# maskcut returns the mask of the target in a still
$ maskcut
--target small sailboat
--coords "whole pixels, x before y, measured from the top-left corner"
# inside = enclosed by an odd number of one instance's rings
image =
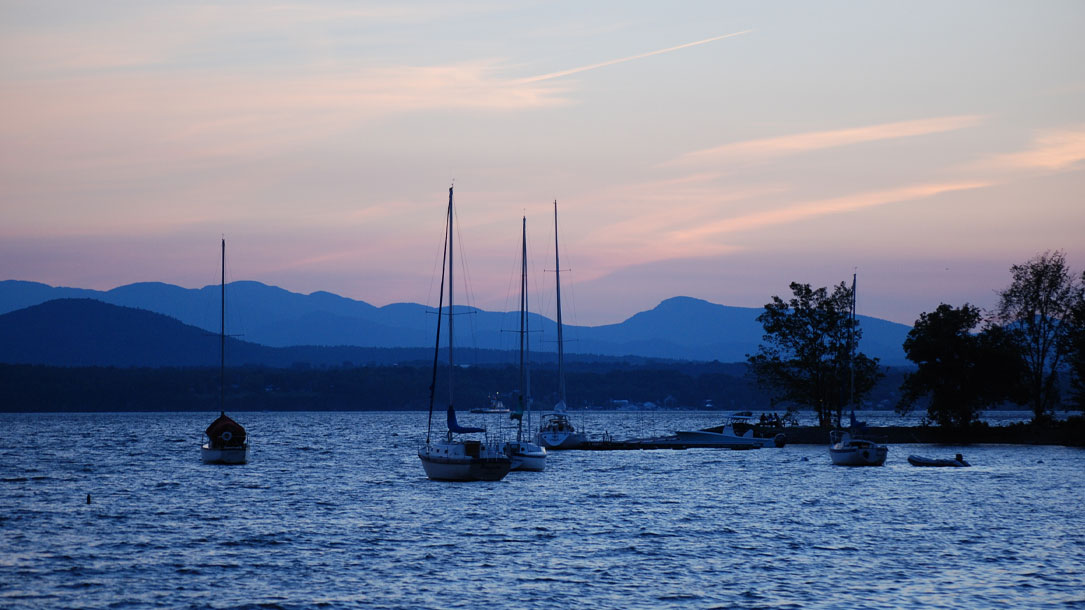
[[[576,431],[567,414],[564,367],[563,342],[563,332],[560,285],[560,265],[558,249],[557,203],[555,199],[554,204],[556,302],[557,348],[559,391],[559,400],[550,412],[543,415],[539,431],[536,437],[538,444],[549,449],[575,449],[584,444],[587,440],[584,434]]]
[[[204,464],[245,464],[248,459],[249,446],[246,432],[244,427],[224,413],[225,384],[225,241],[223,237],[222,242],[222,274],[220,286],[221,294],[220,351],[220,416],[206,428],[205,433],[208,440],[201,448],[201,457]]]
[[[851,424],[847,430],[835,430],[830,432],[830,444],[829,451],[831,460],[834,465],[851,466],[883,466],[887,458],[888,449],[886,445],[878,444],[868,440],[858,438],[853,435],[866,426],[856,421],[853,408],[850,416]],[[856,309],[856,277],[853,273],[852,297],[850,309],[849,346],[849,366],[851,370],[851,376],[849,394],[849,402],[854,403],[854,369],[853,364],[856,346],[853,333],[855,325]]]
[[[517,421],[517,430],[516,441],[506,443],[504,450],[512,461],[511,470],[544,471],[546,461],[546,449],[525,439],[523,433],[525,415],[528,419],[528,428],[530,432],[530,408],[531,404],[530,385],[530,372],[527,367],[526,358],[529,352],[528,329],[528,302],[526,248],[526,216],[522,221],[522,249],[519,348],[520,391],[516,408],[509,416]]]
[[[453,198],[453,188],[450,186],[447,212],[444,261],[438,311],[433,369],[430,390],[429,423],[427,429],[426,444],[417,451],[427,477],[433,480],[455,481],[502,480],[510,470],[512,462],[502,449],[487,440],[455,440],[454,434],[486,433],[484,428],[462,426],[458,424],[453,403],[454,358],[453,333],[453,221],[454,217]],[[444,439],[438,440],[432,438],[432,425],[436,386],[437,368],[440,349],[441,324],[444,293],[445,269],[447,269],[448,291],[448,381],[449,399],[446,415],[447,433]]]

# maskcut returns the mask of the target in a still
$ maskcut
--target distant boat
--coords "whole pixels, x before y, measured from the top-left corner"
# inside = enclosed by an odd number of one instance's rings
[[[921,467],[969,467],[972,465],[963,459],[963,454],[957,453],[953,459],[936,459],[913,455],[909,455],[907,459],[911,465]]]
[[[489,407],[479,407],[470,409],[470,413],[481,414],[499,414],[510,413],[510,409],[506,407],[497,395],[491,397],[491,402]]]
[[[851,415],[851,425],[847,431],[841,430],[830,431],[830,444],[829,451],[831,460],[834,465],[851,466],[882,466],[887,458],[888,446],[877,444],[871,441],[854,437],[853,433],[857,432],[866,426],[856,422],[853,409]],[[850,306],[849,349],[849,368],[851,369],[850,396],[849,402],[854,403],[854,372],[853,365],[856,348],[853,331],[856,318],[856,277],[853,273],[852,298]]]
[[[510,414],[510,418],[517,420],[517,432],[516,441],[506,443],[504,449],[512,461],[512,470],[543,471],[545,467],[547,454],[546,449],[525,439],[523,433],[525,416],[528,420],[527,427],[530,435],[531,426],[530,417],[531,398],[530,387],[530,371],[527,365],[527,359],[529,354],[527,269],[526,228],[526,216],[522,221],[522,230],[520,302],[519,357],[520,389],[515,411]]]
[[[677,431],[676,435],[678,443],[689,444],[704,444],[708,446],[738,449],[744,449],[770,447],[782,447],[786,441],[786,437],[781,433],[771,438],[755,436],[754,426],[749,423],[753,413],[747,412],[741,412],[733,414],[724,425],[715,427],[692,431]],[[735,425],[746,428],[741,434],[737,432]]]
[[[555,199],[554,204],[556,304],[557,352],[559,388],[559,400],[550,412],[543,416],[536,439],[540,446],[550,449],[574,449],[584,444],[587,440],[584,434],[577,432],[567,415],[564,368],[563,343],[563,330],[561,306],[560,277],[560,265],[558,249],[557,203]]]
[[[877,444],[869,440],[853,438],[848,431],[835,430],[830,433],[830,457],[834,465],[851,466],[881,466],[886,462],[888,448],[884,445]]]
[[[462,426],[458,424],[453,403],[454,360],[453,331],[453,268],[453,247],[454,223],[453,188],[450,187],[446,221],[445,246],[446,259],[442,269],[442,279],[430,392],[429,423],[427,429],[426,444],[417,451],[427,477],[433,480],[458,481],[495,481],[503,479],[509,471],[512,464],[510,458],[498,447],[485,440],[454,440],[454,434],[486,433],[484,428]],[[447,434],[443,440],[432,440],[431,436],[440,343],[445,273],[446,268],[448,284],[448,380],[449,400],[446,414]]]
[[[204,430],[208,440],[201,448],[201,457],[204,464],[247,464],[249,447],[245,428],[224,413],[225,379],[225,241],[223,237],[222,245],[221,307],[220,332],[220,416]]]

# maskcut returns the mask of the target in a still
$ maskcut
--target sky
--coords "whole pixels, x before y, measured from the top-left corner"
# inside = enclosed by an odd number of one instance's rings
[[[218,282],[219,237],[228,239],[228,279],[259,281],[303,293],[323,290],[380,305],[402,301],[435,304],[448,186],[455,184],[459,249],[468,303],[493,311],[516,308],[522,215],[528,222],[531,280],[539,313],[553,317],[553,202],[557,199],[565,321],[585,325],[614,323],[680,294],[732,306],[761,307],[794,281],[827,287],[858,275],[858,313],[909,324],[941,303],[994,307],[1012,266],[1049,250],[1063,250],[1073,270],[1085,266],[1085,4],[1078,1],[740,2],[336,2],[80,2],[0,1],[0,277],[103,290],[138,281],[161,281],[194,288]]]

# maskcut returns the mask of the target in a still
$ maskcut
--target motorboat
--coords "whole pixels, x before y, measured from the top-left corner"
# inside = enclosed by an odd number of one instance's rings
[[[852,437],[851,432],[843,430],[835,430],[830,433],[830,446],[829,451],[833,465],[852,466],[883,466],[887,458],[888,446],[877,444],[871,441]]]
[[[498,396],[491,396],[490,407],[478,407],[470,409],[470,413],[479,414],[503,414],[510,413],[510,409],[505,406]]]
[[[463,426],[458,423],[453,403],[453,379],[456,368],[454,363],[453,326],[453,256],[454,250],[453,243],[454,227],[453,188],[449,187],[444,250],[447,265],[442,270],[442,286],[439,299],[434,357],[429,399],[429,423],[427,428],[426,443],[418,449],[418,455],[426,475],[430,480],[451,481],[497,481],[503,479],[511,468],[512,461],[500,445],[486,437],[482,440],[459,440],[453,435],[485,433],[485,428]],[[433,439],[432,426],[443,316],[444,282],[446,268],[448,285],[448,347],[447,386],[449,393],[446,419],[447,431],[444,439]]]
[[[782,447],[786,441],[786,437],[781,433],[771,438],[755,436],[754,426],[749,423],[752,415],[748,412],[733,414],[725,425],[692,431],[676,431],[677,442],[695,446],[699,444],[712,447],[739,449],[748,449],[768,447]],[[738,433],[736,426],[743,430]]]
[[[969,467],[972,465],[963,459],[963,454],[957,453],[953,459],[942,459],[930,458],[913,455],[909,455],[907,459],[911,465],[921,467]]]

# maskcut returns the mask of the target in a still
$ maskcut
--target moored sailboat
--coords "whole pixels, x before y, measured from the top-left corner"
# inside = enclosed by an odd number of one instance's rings
[[[510,471],[512,460],[498,447],[486,440],[455,440],[454,434],[486,433],[484,428],[462,426],[458,424],[453,403],[454,352],[453,329],[453,223],[454,219],[453,188],[450,187],[446,222],[445,251],[438,311],[434,357],[430,390],[429,423],[427,427],[426,443],[417,451],[427,477],[433,480],[457,481],[500,480]],[[441,333],[445,275],[446,268],[448,284],[448,382],[449,400],[446,415],[447,432],[445,438],[438,440],[432,438],[432,424]]]
[[[201,458],[204,464],[247,464],[249,448],[246,431],[243,426],[225,414],[224,408],[225,390],[225,241],[223,237],[222,242],[222,273],[220,285],[221,293],[220,348],[220,416],[209,425],[205,431],[207,442],[201,446]]]
[[[854,435],[866,425],[855,422],[854,407],[850,416],[851,424],[847,430],[835,430],[830,432],[830,444],[829,451],[831,460],[834,465],[851,466],[882,466],[887,459],[888,447],[865,439],[858,438]],[[855,396],[854,383],[854,361],[856,346],[854,331],[856,320],[856,277],[854,273],[851,294],[849,336],[849,367],[851,371],[849,394],[849,402],[854,405]]]
[[[558,248],[557,203],[555,199],[554,205],[555,255],[556,316],[559,399],[551,411],[543,415],[536,439],[539,445],[549,449],[574,449],[584,444],[587,439],[584,434],[575,429],[567,414],[564,367],[563,334],[560,282],[560,262]]]
[[[512,461],[512,470],[544,471],[546,462],[546,449],[525,439],[523,433],[525,415],[528,419],[528,428],[530,432],[530,409],[531,405],[530,382],[530,372],[527,366],[527,354],[529,354],[527,273],[526,248],[526,218],[522,218],[521,292],[520,303],[519,360],[520,390],[515,410],[510,414],[510,418],[517,420],[517,430],[516,441],[506,443],[504,449]]]

